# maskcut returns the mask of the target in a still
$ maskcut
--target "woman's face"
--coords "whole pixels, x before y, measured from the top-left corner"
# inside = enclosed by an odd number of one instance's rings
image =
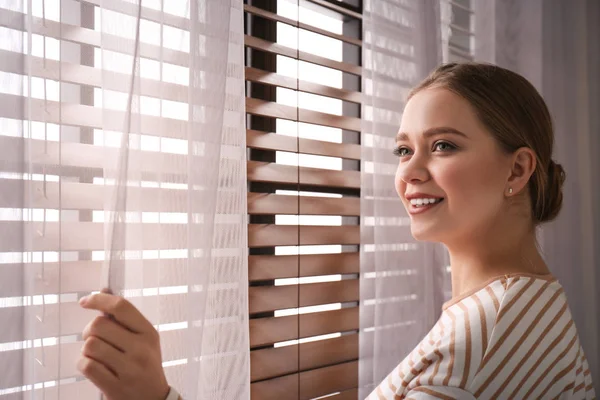
[[[495,221],[501,218],[507,187],[507,180],[511,173],[509,156],[502,151],[499,145],[478,119],[469,103],[461,97],[445,89],[439,88],[429,88],[415,94],[406,105],[397,139],[397,147],[395,152],[399,159],[395,180],[396,190],[410,216],[412,234],[416,239],[446,243],[482,234],[493,227]]]

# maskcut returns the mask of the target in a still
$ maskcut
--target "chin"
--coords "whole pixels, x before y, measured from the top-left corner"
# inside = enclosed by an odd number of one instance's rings
[[[434,226],[424,226],[420,224],[411,223],[411,233],[415,240],[419,241],[434,242],[443,242],[441,233],[439,229]]]

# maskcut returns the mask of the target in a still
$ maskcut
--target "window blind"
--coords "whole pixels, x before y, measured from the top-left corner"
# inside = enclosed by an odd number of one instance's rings
[[[248,165],[248,191],[249,291],[251,364],[251,391],[253,399],[308,399],[324,397],[335,399],[353,399],[357,398],[358,372],[359,229],[360,177],[361,27],[361,9],[350,3],[333,1],[255,0],[245,2],[246,94]]]
[[[248,362],[246,177],[243,78],[243,2],[212,0],[181,1],[75,0],[0,1],[0,302],[0,399],[98,399],[98,390],[75,369],[82,345],[81,331],[98,314],[79,308],[78,299],[105,286],[107,282],[138,307],[160,332],[164,365],[168,381],[187,398],[240,398],[247,389]],[[106,275],[109,257],[113,262],[109,281]]]
[[[475,26],[474,20],[475,16],[474,8],[471,0],[441,0],[442,35],[444,46],[443,56],[444,62],[466,62],[474,60],[475,42],[474,34]]]

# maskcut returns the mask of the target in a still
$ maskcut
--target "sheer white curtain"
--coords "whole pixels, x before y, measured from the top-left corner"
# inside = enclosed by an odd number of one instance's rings
[[[246,399],[250,396],[247,284],[246,176],[243,61],[243,0],[200,0],[178,1],[154,0],[0,0],[0,399],[97,399],[98,391],[77,372],[75,364],[81,347],[81,330],[96,314],[80,309],[77,298],[107,286],[132,301],[160,331],[167,380],[187,399]]]
[[[555,132],[555,160],[563,165],[567,175],[564,190],[563,208],[557,220],[540,228],[539,243],[545,259],[553,273],[565,288],[571,310],[596,384],[600,381],[600,263],[600,164],[598,156],[600,152],[600,50],[597,39],[600,35],[600,3],[592,1],[563,2],[558,0],[518,2],[496,0],[476,3],[476,58],[489,61],[523,74],[537,87],[548,104],[553,117]]]
[[[440,21],[441,9],[439,0],[368,0],[364,3],[363,24],[363,116],[361,152],[361,280],[359,382],[359,398],[365,398],[382,379],[403,359],[431,328],[439,316],[449,283],[446,274],[447,259],[444,249],[437,245],[417,242],[411,236],[409,219],[394,188],[394,176],[398,160],[392,153],[407,92],[442,61],[444,43]]]

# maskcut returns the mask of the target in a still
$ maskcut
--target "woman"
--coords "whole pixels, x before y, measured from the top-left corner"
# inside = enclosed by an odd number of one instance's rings
[[[412,92],[406,105],[394,152],[399,158],[395,183],[399,195],[410,216],[412,233],[417,240],[441,242],[448,248],[451,260],[453,299],[444,305],[441,318],[431,331],[407,358],[399,364],[373,392],[368,399],[522,399],[529,398],[592,399],[594,395],[588,366],[560,284],[551,276],[537,248],[535,236],[535,227],[556,217],[561,207],[564,176],[562,168],[551,160],[553,137],[551,118],[544,102],[533,86],[522,77],[502,68],[480,64],[448,64],[437,69]],[[160,364],[160,351],[157,332],[129,302],[108,294],[99,294],[83,299],[82,306],[111,314],[113,318],[99,317],[86,328],[83,336],[86,341],[79,366],[80,370],[112,400],[128,399],[161,400],[178,394],[169,389]]]
[[[412,91],[405,108],[394,152],[399,158],[395,182],[397,191],[411,219],[412,234],[417,239],[444,243],[450,254],[453,298],[443,306],[441,318],[419,345],[389,375],[371,394],[368,399],[591,399],[595,397],[588,365],[561,286],[549,272],[536,245],[535,227],[556,217],[561,207],[564,172],[552,159],[553,127],[547,107],[533,86],[521,76],[496,66],[472,63],[442,65]]]

